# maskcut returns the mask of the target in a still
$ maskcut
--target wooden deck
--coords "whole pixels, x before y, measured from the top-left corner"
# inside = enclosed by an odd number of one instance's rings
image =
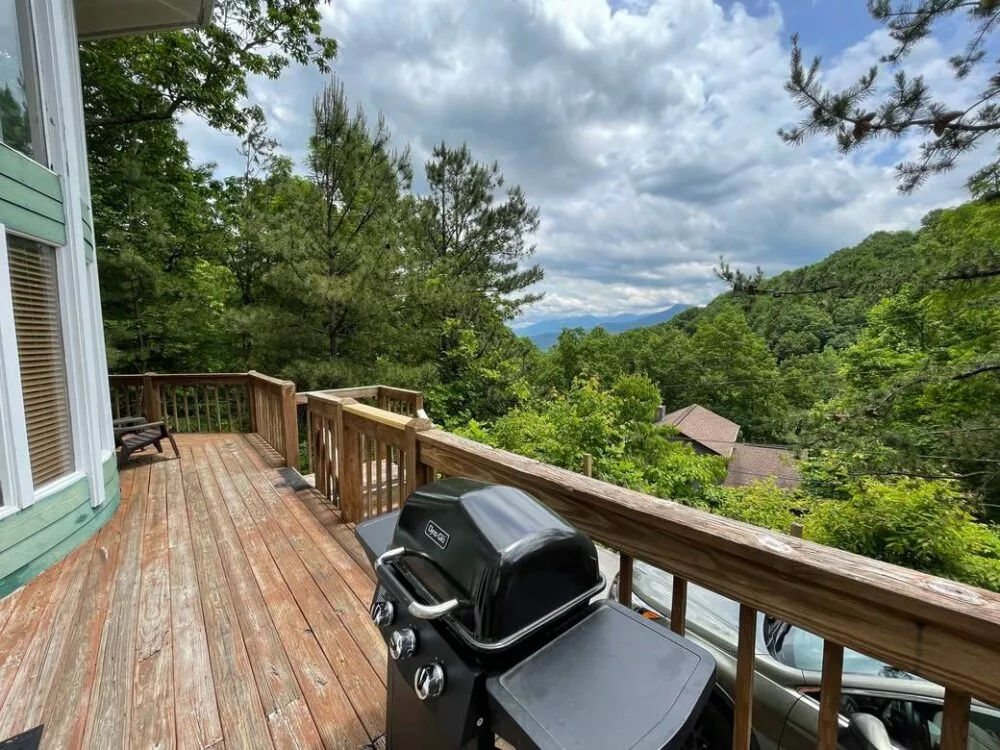
[[[296,490],[280,457],[251,435],[179,435],[181,460],[155,455],[134,460],[121,474],[122,506],[102,530],[57,565],[0,603],[0,739],[43,724],[43,747],[144,748],[362,748],[378,744],[384,728],[386,651],[367,613],[375,582],[351,531],[312,489]]]

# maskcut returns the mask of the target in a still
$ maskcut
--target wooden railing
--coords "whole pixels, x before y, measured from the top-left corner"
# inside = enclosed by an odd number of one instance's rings
[[[343,399],[347,398],[388,411],[410,417],[417,416],[424,407],[422,392],[413,390],[403,389],[380,385],[323,390],[297,393],[297,398],[299,405],[306,404],[310,395],[325,395]]]
[[[309,444],[323,467],[317,487],[334,501],[339,500],[344,520],[357,521],[396,506],[415,488],[437,476],[461,476],[513,485],[529,492],[599,542],[620,552],[620,598],[629,603],[633,559],[640,559],[674,574],[671,628],[683,634],[687,584],[694,583],[740,602],[736,689],[734,696],[734,749],[750,748],[757,612],[766,612],[825,638],[819,726],[819,748],[837,748],[843,651],[846,646],[945,686],[941,750],[966,750],[971,697],[1000,705],[1000,595],[758,528],[599,481],[433,429],[426,420],[408,419],[336,396],[312,395],[307,399],[312,427]]]
[[[243,373],[222,373],[109,375],[109,383],[113,417],[143,416],[149,421],[165,421],[172,431],[180,433],[204,433],[221,432],[258,433],[267,443],[284,457],[287,466],[298,468],[298,435],[296,416],[294,383],[275,379],[255,372]]]
[[[253,431],[263,437],[265,441],[283,455],[287,466],[298,469],[299,465],[299,452],[295,384],[252,371],[248,374]]]
[[[313,392],[307,395],[307,419],[310,448],[310,461],[315,473],[315,485],[327,498],[339,503],[345,520],[358,521],[400,507],[415,487],[424,484],[421,466],[417,464],[416,433],[431,428],[431,423],[425,418],[407,416],[357,402],[355,398]],[[356,394],[364,389],[349,389]]]

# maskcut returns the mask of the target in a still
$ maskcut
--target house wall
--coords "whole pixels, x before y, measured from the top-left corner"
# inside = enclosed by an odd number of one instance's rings
[[[0,598],[57,562],[100,528],[120,504],[120,491],[114,451],[86,156],[76,29],[72,0],[30,0],[42,103],[47,164],[41,164],[0,143],[0,273],[0,484],[4,493],[0,512]],[[37,240],[57,248],[60,311],[68,376],[74,462],[73,472],[41,487],[32,486],[16,356],[11,363],[10,285],[6,277],[6,236],[10,234]]]
[[[96,508],[92,505],[86,476],[80,477],[50,497],[0,521],[0,599],[15,590],[64,557],[98,530],[118,508],[121,497],[115,459],[112,455],[105,464],[102,479],[104,483],[106,500]]]

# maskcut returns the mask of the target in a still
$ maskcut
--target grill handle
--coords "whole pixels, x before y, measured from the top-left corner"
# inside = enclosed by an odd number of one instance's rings
[[[454,598],[436,605],[425,605],[415,602],[411,602],[408,607],[408,610],[411,615],[419,619],[432,620],[440,618],[450,613],[459,607],[459,600]]]
[[[459,608],[460,604],[459,600],[454,598],[437,604],[427,605],[418,602],[398,575],[390,563],[394,560],[411,553],[405,547],[396,547],[388,550],[378,557],[375,564],[376,571],[381,571],[381,578],[407,608],[408,612],[415,618],[426,620],[433,620],[441,618]]]

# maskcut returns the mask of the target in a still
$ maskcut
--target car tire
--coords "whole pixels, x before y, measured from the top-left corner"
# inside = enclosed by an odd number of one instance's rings
[[[732,746],[733,728],[734,724],[731,711],[718,696],[713,695],[709,700],[686,741],[683,746],[683,750],[730,750]]]

